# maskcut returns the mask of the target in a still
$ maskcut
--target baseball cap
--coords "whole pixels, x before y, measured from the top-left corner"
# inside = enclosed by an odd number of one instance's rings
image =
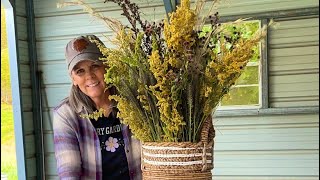
[[[95,42],[91,42],[90,39],[94,40],[98,40],[103,45],[102,41],[97,37],[94,35],[83,35],[85,36],[80,36],[69,41],[67,45],[66,44],[65,55],[69,74],[71,75],[71,73],[74,67],[80,62],[84,60],[89,60],[101,63],[102,65],[102,61],[98,59],[105,56],[101,53]]]

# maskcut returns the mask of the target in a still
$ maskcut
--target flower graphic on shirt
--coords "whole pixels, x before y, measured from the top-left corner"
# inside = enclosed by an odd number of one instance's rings
[[[115,152],[116,148],[117,148],[119,147],[118,140],[117,138],[109,137],[107,141],[105,143],[106,148],[104,148],[108,151]]]

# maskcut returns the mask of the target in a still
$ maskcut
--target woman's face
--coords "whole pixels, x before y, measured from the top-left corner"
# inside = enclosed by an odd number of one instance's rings
[[[99,63],[88,60],[85,60],[80,62],[76,65],[72,71],[71,75],[73,82],[73,84],[78,86],[82,92],[88,96],[93,100],[100,98],[104,98],[104,91],[106,87],[106,85],[104,81],[105,68],[103,64],[99,64]]]

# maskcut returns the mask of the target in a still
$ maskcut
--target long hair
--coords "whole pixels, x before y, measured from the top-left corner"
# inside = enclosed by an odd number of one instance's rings
[[[95,104],[91,98],[82,92],[78,86],[72,85],[70,92],[69,99],[70,106],[77,111],[81,109],[80,108],[84,107],[87,112],[87,113],[91,114],[92,113],[96,110]],[[108,89],[110,93],[110,95],[114,95],[118,93],[117,92],[114,86],[113,86]],[[117,111],[116,105],[115,101],[112,101],[112,111],[113,115],[115,115]]]

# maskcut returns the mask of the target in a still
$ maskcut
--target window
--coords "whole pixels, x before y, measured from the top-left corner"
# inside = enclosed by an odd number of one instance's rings
[[[260,49],[261,45],[257,45],[257,46],[253,48],[254,55],[249,62],[245,68],[244,71],[235,84],[230,90],[229,93],[224,96],[220,103],[219,109],[249,108],[259,108],[261,105],[261,86],[260,81],[261,83],[260,66]],[[231,24],[226,23],[222,24],[224,28],[222,35],[227,35],[232,38],[239,35],[245,38],[249,38],[253,36],[256,31],[260,28],[260,21],[247,21],[240,24]],[[217,45],[213,50],[219,53],[219,41],[216,41]],[[205,26],[202,31],[210,31],[210,26]],[[240,34],[234,33],[240,31]],[[230,48],[228,45],[228,43],[226,48]]]

